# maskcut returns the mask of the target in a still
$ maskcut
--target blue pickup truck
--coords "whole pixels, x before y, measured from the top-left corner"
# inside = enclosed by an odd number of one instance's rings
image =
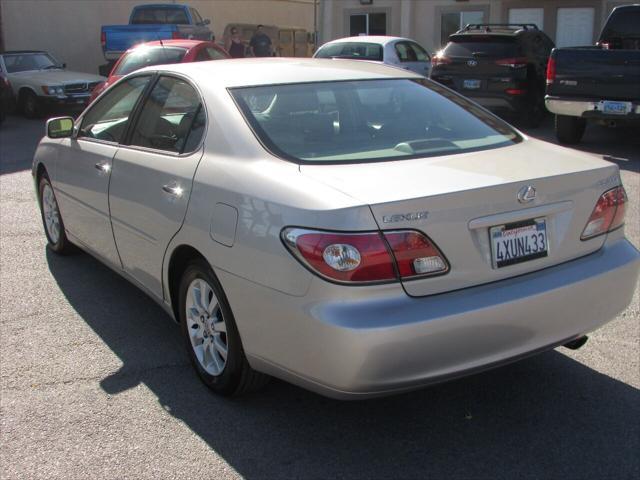
[[[143,42],[158,40],[186,38],[184,39],[214,40],[213,33],[209,27],[210,19],[203,19],[196,9],[182,4],[149,4],[133,7],[128,25],[109,25],[101,27],[101,43],[105,59],[109,61],[115,61],[128,49],[134,45]]]

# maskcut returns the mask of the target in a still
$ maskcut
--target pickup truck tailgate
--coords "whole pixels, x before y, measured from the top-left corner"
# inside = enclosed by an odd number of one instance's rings
[[[611,100],[625,100],[640,99],[640,51],[628,50],[608,50],[597,47],[587,47],[585,48],[568,48],[554,49],[551,56],[555,61],[556,74],[555,81],[547,86],[547,94],[552,96],[565,97],[597,98]]]

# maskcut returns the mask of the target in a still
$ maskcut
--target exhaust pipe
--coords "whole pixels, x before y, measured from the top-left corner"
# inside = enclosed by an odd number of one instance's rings
[[[582,347],[588,340],[588,336],[584,335],[563,345],[565,347],[572,350],[576,350]]]

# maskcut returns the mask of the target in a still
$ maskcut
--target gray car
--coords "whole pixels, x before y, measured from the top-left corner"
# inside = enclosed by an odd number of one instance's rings
[[[147,68],[128,75],[105,91],[75,122],[70,118],[51,119],[34,156],[33,171],[49,248],[63,255],[79,247],[95,256],[155,299],[180,326],[192,361],[204,382],[218,394],[238,394],[261,386],[270,374],[331,397],[354,399],[404,391],[500,365],[562,344],[574,349],[585,342],[585,334],[603,325],[630,303],[640,270],[640,254],[625,238],[623,226],[626,197],[617,166],[596,156],[533,140],[465,98],[416,74],[368,62],[275,58],[192,63]]]

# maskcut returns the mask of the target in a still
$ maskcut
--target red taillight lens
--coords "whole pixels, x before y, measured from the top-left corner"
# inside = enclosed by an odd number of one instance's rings
[[[439,56],[437,55],[432,57],[432,65],[433,67],[441,65],[450,64],[452,63],[452,59],[448,57],[444,56]]]
[[[627,198],[626,193],[623,187],[619,186],[602,194],[597,203],[581,235],[581,240],[586,240],[608,232],[617,228],[623,225],[626,207]]]
[[[554,83],[556,76],[556,62],[554,58],[550,56],[547,64],[546,77],[546,84],[549,85]]]
[[[448,265],[442,254],[429,238],[419,232],[413,231],[394,231],[390,232],[383,232],[385,238],[389,244],[395,258],[400,277],[404,279],[444,273],[449,269]]]
[[[522,68],[527,66],[527,59],[518,57],[516,58],[509,58],[499,59],[495,61],[496,64],[513,68]]]
[[[101,45],[103,49],[106,45],[106,34],[105,32],[101,32]]]
[[[413,231],[404,231],[352,233],[326,232],[296,228],[288,228],[282,231],[283,241],[293,255],[312,271],[328,279],[345,283],[370,283],[396,281],[400,279],[408,279],[447,272],[449,267],[446,261],[435,245],[423,234]]]
[[[505,92],[509,95],[523,95],[527,93],[527,90],[525,89],[510,88],[505,90]]]

